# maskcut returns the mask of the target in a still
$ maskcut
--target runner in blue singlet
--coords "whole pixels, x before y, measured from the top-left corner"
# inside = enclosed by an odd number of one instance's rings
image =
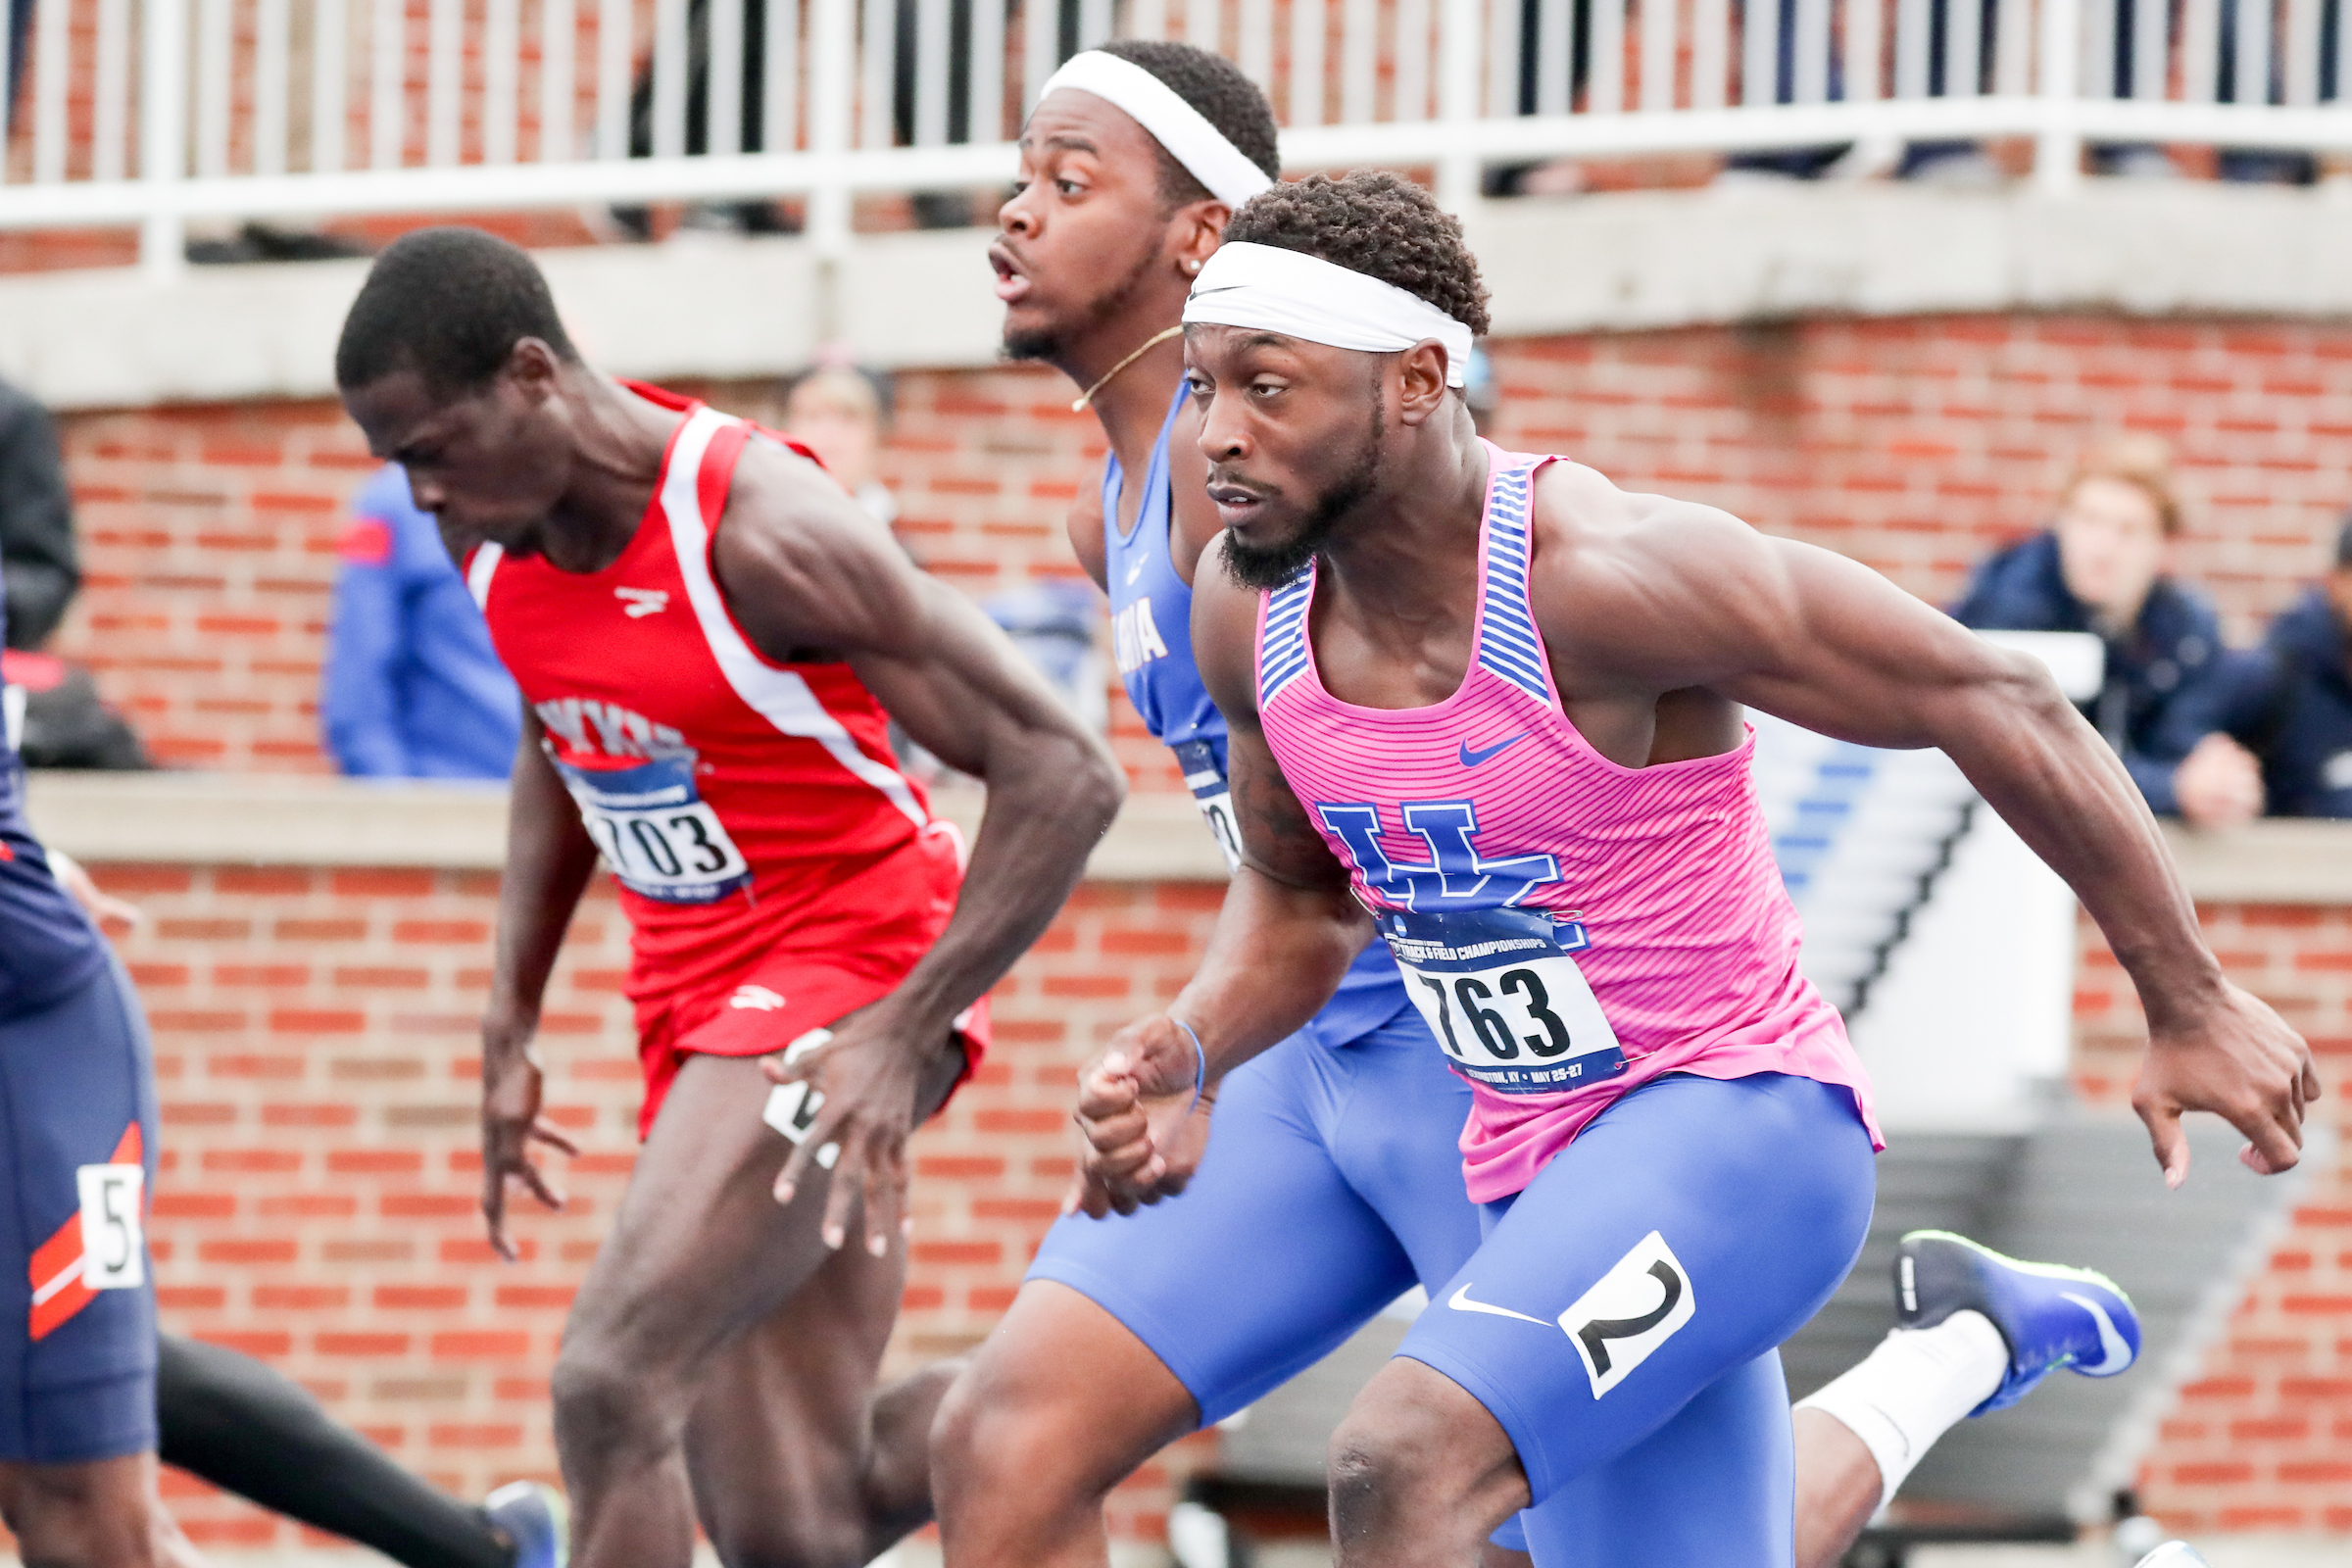
[[[1356,959],[1331,1003],[1305,1027],[1234,1072],[1184,1120],[1194,1169],[1179,1198],[1102,1221],[1070,1214],[1051,1230],[1015,1302],[951,1391],[933,1431],[933,1489],[950,1568],[1100,1565],[1106,1551],[1102,1506],[1110,1490],[1176,1437],[1235,1412],[1322,1356],[1417,1282],[1436,1288],[1480,1245],[1479,1220],[1463,1190],[1457,1142],[1470,1096],[1445,1063],[1383,949]],[[1263,95],[1227,61],[1182,44],[1123,42],[1084,57],[1094,87],[1050,83],[1024,130],[1022,185],[1004,207],[993,256],[1010,354],[1054,364],[1083,387],[1112,448],[1101,491],[1083,496],[1068,521],[1072,549],[1112,600],[1114,655],[1128,694],[1151,733],[1168,746],[1230,863],[1239,854],[1226,783],[1225,727],[1193,663],[1191,613],[1194,565],[1218,525],[1201,484],[1175,328],[1192,275],[1214,250],[1232,203],[1212,196],[1162,136],[1198,155],[1202,135],[1216,139],[1201,168],[1255,163],[1259,184],[1275,171],[1274,122]],[[1883,1452],[1839,1432],[1796,1450],[1801,1568],[1833,1564],[1881,1501]],[[1525,1563],[1522,1523],[1512,1520],[1485,1550],[1489,1568]],[[2001,1335],[1985,1325],[1993,1382],[2010,1369]],[[1154,82],[1122,84],[1106,53]],[[2054,1362],[2045,1354],[2020,1375],[2029,1382]]]

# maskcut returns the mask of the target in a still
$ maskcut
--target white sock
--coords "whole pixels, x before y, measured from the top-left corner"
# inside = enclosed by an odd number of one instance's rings
[[[1930,1330],[1894,1329],[1870,1355],[1795,1407],[1820,1410],[1849,1428],[1876,1459],[1882,1480],[1881,1507],[1885,1506],[1919,1460],[1947,1430],[1993,1394],[2009,1370],[2009,1350],[1997,1329],[1980,1312],[1964,1309]]]

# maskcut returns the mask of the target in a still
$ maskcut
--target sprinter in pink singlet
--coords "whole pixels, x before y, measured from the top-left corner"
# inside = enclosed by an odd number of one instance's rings
[[[1244,206],[1190,295],[1186,352],[1226,567],[1196,579],[1194,651],[1229,731],[1229,769],[1247,858],[1201,971],[1163,1014],[1123,1030],[1098,1069],[1130,1089],[1083,1101],[1090,1203],[1150,1201],[1170,1163],[1154,1137],[1228,1069],[1300,1025],[1375,934],[1387,941],[1446,1060],[1474,1090],[1461,1151],[1486,1238],[1358,1399],[1332,1446],[1334,1541],[1347,1567],[1469,1561],[1487,1531],[1522,1507],[1536,1561],[1604,1568],[1785,1567],[1790,1560],[1789,1415],[1776,1348],[1836,1289],[1865,1237],[1873,1192],[1870,1092],[1838,1019],[1798,971],[1799,927],[1770,858],[1740,705],[1873,746],[1940,746],[2079,894],[2137,985],[2153,1033],[2137,1099],[2170,1181],[2185,1176],[2182,1110],[2219,1110],[2248,1136],[2255,1169],[2291,1167],[2316,1081],[2305,1043],[2219,971],[2149,815],[2120,765],[2043,675],[1839,557],[1761,535],[1712,509],[1624,493],[1588,468],[1481,443],[1455,390],[1485,298],[1457,226],[1414,187],[1386,174],[1282,185]],[[1984,1303],[2013,1349],[2064,1314],[2113,1340],[2125,1306],[2106,1282],[2079,1275]]]

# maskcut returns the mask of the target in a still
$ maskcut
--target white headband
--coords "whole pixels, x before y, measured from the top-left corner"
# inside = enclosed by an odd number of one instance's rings
[[[1304,253],[1248,242],[1228,242],[1212,254],[1191,289],[1182,320],[1260,329],[1361,352],[1398,352],[1435,338],[1447,354],[1447,385],[1464,386],[1474,341],[1471,327],[1405,290]]]
[[[1195,108],[1161,80],[1135,64],[1098,49],[1077,53],[1046,80],[1039,99],[1061,87],[1089,92],[1128,114],[1215,197],[1234,210],[1275,182]]]

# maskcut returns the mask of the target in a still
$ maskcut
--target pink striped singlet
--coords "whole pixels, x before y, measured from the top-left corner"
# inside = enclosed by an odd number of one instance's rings
[[[1880,1148],[1867,1080],[1838,1016],[1798,970],[1801,924],[1779,876],[1751,774],[1753,736],[1723,755],[1631,769],[1598,755],[1564,715],[1528,596],[1532,481],[1549,457],[1506,453],[1491,446],[1473,659],[1458,690],[1437,705],[1400,710],[1364,708],[1336,699],[1321,684],[1308,630],[1314,568],[1260,601],[1256,673],[1263,729],[1277,761],[1372,911],[1450,1066],[1473,1085],[1473,1107],[1460,1139],[1469,1198],[1483,1203],[1516,1193],[1618,1097],[1668,1072],[1727,1079],[1779,1071],[1847,1088]]]

